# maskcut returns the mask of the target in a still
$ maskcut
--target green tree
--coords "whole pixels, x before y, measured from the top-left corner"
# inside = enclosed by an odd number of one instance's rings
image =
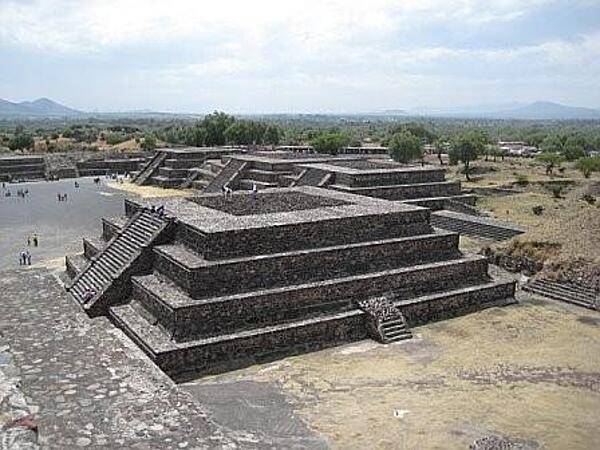
[[[407,131],[402,131],[391,136],[388,146],[388,150],[393,160],[406,164],[416,159],[422,158],[423,152],[421,141],[418,137]]]
[[[594,156],[592,157],[583,157],[579,159],[576,163],[575,167],[582,172],[585,178],[589,178],[593,172],[600,172],[600,156]]]
[[[558,152],[544,152],[536,158],[545,164],[546,175],[553,176],[553,171],[555,167],[559,167],[564,160],[564,158],[562,154]]]
[[[566,141],[563,148],[563,155],[567,161],[574,161],[585,156],[585,152],[584,147],[585,140],[581,140],[574,136],[570,136]]]
[[[487,140],[484,134],[477,130],[467,130],[460,133],[453,139],[450,152],[452,160],[464,162],[464,171],[466,179],[470,181],[469,173],[470,167],[470,163],[475,160],[484,150],[486,146]]]
[[[33,137],[29,134],[23,132],[14,135],[10,140],[7,146],[12,150],[19,150],[31,148],[34,146],[34,141]]]
[[[311,144],[316,153],[325,153],[334,155],[338,154],[340,150],[347,146],[350,140],[347,135],[337,132],[326,132],[319,134],[311,140]]]
[[[226,141],[225,135],[225,131],[235,122],[235,118],[224,113],[215,111],[214,113],[206,115],[202,120],[199,125],[206,130],[205,145],[212,146],[220,146],[225,145]]]
[[[238,145],[249,145],[252,141],[251,131],[247,122],[241,121],[236,121],[227,128],[224,133],[227,144]]]
[[[281,129],[277,125],[271,124],[266,127],[264,138],[264,143],[268,145],[274,146],[279,144],[281,137]]]
[[[156,139],[154,135],[150,133],[146,133],[144,136],[143,140],[141,143],[141,148],[144,150],[152,150],[156,148]]]

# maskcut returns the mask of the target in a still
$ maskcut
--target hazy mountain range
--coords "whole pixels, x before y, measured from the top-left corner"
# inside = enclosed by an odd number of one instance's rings
[[[430,108],[398,109],[388,110],[367,114],[371,116],[428,116],[433,117],[519,119],[526,120],[600,120],[600,110],[580,107],[574,107],[546,101],[539,101],[530,104],[512,103],[452,108]],[[115,113],[87,112],[77,110],[63,105],[47,98],[41,98],[33,101],[13,102],[0,99],[0,118],[56,118],[83,117],[91,115],[128,116],[162,116],[179,115],[145,110]]]

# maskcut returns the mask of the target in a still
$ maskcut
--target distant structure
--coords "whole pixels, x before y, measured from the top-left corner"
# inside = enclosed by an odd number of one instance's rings
[[[540,152],[538,148],[534,146],[528,146],[525,142],[519,141],[498,141],[498,145],[501,151],[511,156],[520,156],[529,157],[537,155]]]
[[[0,158],[0,181],[25,180],[43,179],[46,175],[46,163],[44,157],[40,156],[15,156],[9,157]]]

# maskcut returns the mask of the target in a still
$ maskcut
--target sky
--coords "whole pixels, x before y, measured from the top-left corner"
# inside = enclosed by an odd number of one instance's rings
[[[85,111],[119,111],[149,109],[159,111],[204,113],[217,109],[232,113],[280,113],[375,112],[387,110],[442,109],[482,105],[505,105],[543,100],[600,109],[600,0],[255,0],[249,1],[217,0],[0,0],[0,97],[13,102],[46,97]]]

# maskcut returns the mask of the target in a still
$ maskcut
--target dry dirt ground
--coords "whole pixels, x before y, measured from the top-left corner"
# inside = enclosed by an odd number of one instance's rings
[[[126,181],[122,183],[111,181],[105,184],[111,188],[121,190],[129,194],[138,196],[142,198],[159,197],[188,196],[196,192],[189,189],[167,189],[156,186],[139,186],[134,183]]]
[[[501,436],[520,446],[502,448],[597,449],[600,445],[600,313],[530,297],[521,297],[521,304],[500,308],[493,308],[474,314],[414,329],[415,339],[385,346],[369,341],[309,354],[197,381],[192,384],[212,387],[235,382],[276,382],[291,400],[294,411],[316,431],[324,435],[331,447],[342,449],[466,449],[476,440],[489,435]]]

